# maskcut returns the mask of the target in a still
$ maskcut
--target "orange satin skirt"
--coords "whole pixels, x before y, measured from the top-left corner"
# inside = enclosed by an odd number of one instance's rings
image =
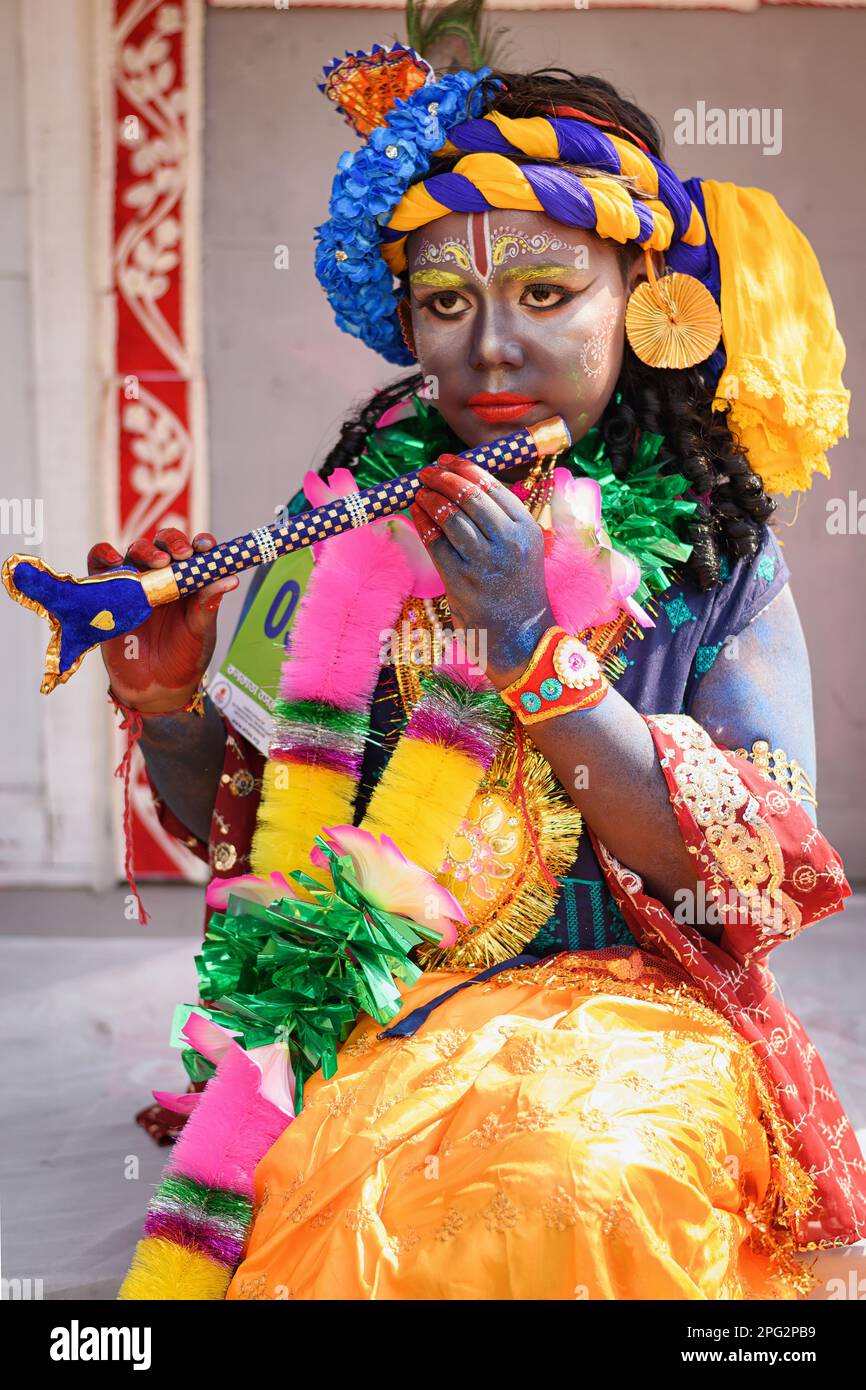
[[[380,1027],[364,1015],[342,1048],[336,1076],[309,1082],[301,1114],[267,1153],[255,1172],[257,1210],[246,1255],[228,1289],[228,1299],[399,1300],[454,1299],[788,1299],[808,1290],[810,1278],[794,1259],[786,1215],[811,1200],[811,1180],[791,1154],[782,1119],[749,1047],[700,994],[648,956],[617,957],[571,952],[464,989],[435,1009],[413,1038],[379,1040]],[[404,993],[403,1015],[474,974],[438,971],[426,974]]]

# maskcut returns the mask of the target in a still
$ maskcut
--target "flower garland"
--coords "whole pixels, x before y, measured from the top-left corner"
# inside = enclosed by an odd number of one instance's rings
[[[672,582],[672,568],[687,561],[693,548],[685,538],[687,524],[699,505],[686,495],[690,485],[683,475],[663,473],[658,458],[664,437],[648,432],[642,432],[625,479],[614,474],[601,431],[596,426],[560,456],[557,463],[575,475],[593,478],[601,490],[604,531],[614,547],[632,557],[640,566],[641,580],[633,596],[639,604],[664,592]],[[421,467],[442,453],[455,453],[466,447],[433,405],[414,395],[411,400],[415,415],[371,431],[354,472],[361,489]],[[304,498],[290,512],[301,511]]]
[[[265,780],[263,798],[268,847],[279,859],[279,869],[263,867],[260,837],[258,874],[212,880],[207,905],[218,909],[210,919],[198,963],[200,996],[232,1016],[247,1048],[272,1041],[275,1029],[300,1040],[300,1052],[291,1055],[298,1086],[322,1064],[328,1077],[336,1065],[334,1049],[361,1008],[386,1023],[400,1007],[398,992],[373,980],[356,948],[369,938],[397,976],[411,983],[420,972],[401,957],[423,940],[441,948],[453,944],[457,932],[448,924],[466,919],[458,902],[435,878],[456,829],[500,749],[511,722],[510,712],[492,688],[479,689],[443,668],[424,678],[422,694],[375,790],[362,825],[331,828],[317,821],[331,794],[332,770],[317,741],[320,730],[333,731],[338,713],[332,706],[325,719],[311,702],[306,745],[299,710],[293,709],[293,748],[287,762],[278,713],[270,763],[277,766]],[[366,893],[357,872],[370,857],[372,843],[379,863],[379,898]],[[191,1047],[182,1054],[190,1078],[197,1081],[213,1075],[213,1068]],[[351,818],[360,764],[341,773],[343,808]],[[416,920],[418,934],[393,932],[400,912]],[[335,855],[323,834],[356,858],[355,870]],[[280,771],[285,772],[285,795],[273,804],[273,788]],[[398,856],[399,872],[387,872],[389,854]],[[351,990],[345,983],[347,961],[355,967]],[[300,932],[299,944],[290,947],[287,934]],[[286,663],[283,683],[292,673],[292,659]],[[409,939],[402,952],[397,947],[401,938]]]
[[[351,823],[365,742],[370,736],[370,704],[381,661],[381,639],[418,583],[418,573],[409,574],[395,518],[333,540],[319,550],[313,579],[301,604],[281,682],[252,855],[253,871],[263,878],[306,865],[312,838],[324,826]],[[369,802],[365,828],[393,838],[413,861],[433,876],[440,872],[454,834],[505,737],[498,698],[463,669],[460,682],[435,669],[415,698],[407,725]],[[690,549],[673,528],[693,513],[696,504],[682,497],[685,479],[662,475],[658,461],[661,436],[643,433],[626,480],[614,477],[599,430],[594,430],[563,456],[565,485],[596,491],[596,518],[573,525],[567,498],[554,509],[555,528],[545,560],[560,604],[568,603],[571,583],[574,613],[588,613],[597,579],[585,571],[580,537],[591,547],[611,533],[633,563],[634,576],[624,591],[650,597],[670,584],[669,565],[687,559]],[[410,417],[371,431],[354,475],[338,470],[330,482],[341,487],[365,487],[415,468],[461,444],[437,410],[417,397],[406,404]],[[640,620],[650,619],[620,594],[614,603]],[[311,475],[306,485],[310,500],[325,483]]]
[[[331,538],[317,559],[312,580],[300,604],[292,633],[290,653],[283,667],[272,726],[270,752],[263,774],[263,789],[251,850],[252,869],[261,876],[307,864],[313,836],[322,826],[351,822],[364,746],[369,733],[370,707],[380,667],[379,652],[381,630],[392,626],[412,581],[412,571],[389,526],[381,524]]]
[[[334,310],[338,326],[396,365],[405,366],[413,361],[401,335],[396,309],[400,293],[395,290],[393,275],[378,251],[382,228],[409,184],[429,170],[434,153],[446,143],[450,128],[462,120],[482,115],[485,104],[478,82],[492,71],[486,66],[476,72],[458,71],[421,87],[405,99],[397,98],[385,124],[373,129],[362,149],[341,155],[329,202],[330,220],[316,228],[315,272]]]
[[[257,1163],[295,1115],[283,1047],[276,1043],[244,1051],[229,1032],[207,1017],[208,1010],[187,1011],[182,1038],[206,1060],[213,1078],[202,1093],[171,1099],[172,1107],[189,1116],[160,1181],[149,1202],[142,1235],[117,1298],[123,1301],[197,1301],[222,1299],[242,1255],[254,1209],[254,1172]]]
[[[408,950],[424,941],[441,948],[456,941],[455,921],[466,921],[461,906],[435,877],[451,839],[496,756],[510,724],[510,712],[493,689],[472,689],[470,676],[461,680],[444,668],[425,678],[422,695],[376,788],[362,825],[329,828],[318,819],[333,794],[331,759],[318,742],[321,730],[334,731],[336,707],[330,706],[324,724],[321,709],[310,701],[306,742],[300,709],[292,706],[293,746],[287,758],[278,712],[256,835],[258,874],[212,881],[207,903],[220,909],[209,921],[198,965],[200,995],[231,1017],[246,1048],[257,1047],[279,1035],[288,1040],[296,1083],[295,1108],[299,1111],[303,1083],[321,1064],[329,1077],[336,1066],[336,1048],[363,1009],[385,1024],[399,1011],[401,1001],[390,974],[411,983],[421,971],[408,961]],[[395,855],[377,897],[366,891],[359,871],[372,854],[378,861]],[[339,796],[350,820],[360,764],[340,772]],[[214,1070],[194,1047],[184,1050],[184,1063],[192,1080],[207,1079]],[[283,683],[296,680],[291,655],[284,668]],[[317,612],[314,590],[309,590],[308,616]],[[263,844],[279,863],[263,858]],[[285,783],[275,801],[280,772]],[[338,857],[334,845],[350,857]]]
[[[311,837],[323,827],[351,821],[364,746],[369,735],[370,705],[381,661],[381,643],[418,578],[402,545],[400,523],[394,519],[332,539],[317,558],[314,576],[299,609],[281,682],[251,859],[255,873],[263,877],[305,864]],[[435,715],[412,718],[367,811],[370,827],[411,841],[411,857],[433,873],[440,866],[453,831],[469,805],[485,767],[479,765],[479,743],[468,758],[459,759],[461,718],[471,731],[485,721],[489,726],[497,697],[482,693],[464,668],[464,678],[474,687],[457,716],[444,716],[441,689],[432,685],[424,700],[440,702]],[[652,622],[629,598],[639,584],[648,594],[639,559],[630,556],[631,573],[612,577],[610,539],[601,527],[602,505],[588,524],[565,504],[562,519],[578,523],[553,535],[545,563],[555,567],[556,618],[567,626],[592,625],[616,615],[620,604],[647,625]],[[437,411],[415,398],[415,419],[373,430],[357,470],[365,484],[406,471],[460,444]],[[614,513],[646,568],[665,579],[660,556],[683,558],[689,553],[656,514],[661,504],[651,500],[642,514],[637,501],[608,469],[603,481],[609,495],[616,491]],[[652,466],[662,438],[644,435],[640,444],[640,471],[648,494],[654,485],[664,498],[681,483],[677,478],[659,480]],[[406,810],[418,786],[428,790],[418,820]],[[337,470],[334,482],[357,489],[360,476]],[[602,483],[584,479],[585,488],[604,499]],[[324,483],[311,474],[306,491],[311,498]],[[596,441],[596,470],[604,468],[604,453]],[[580,537],[587,528],[591,533],[587,550]]]

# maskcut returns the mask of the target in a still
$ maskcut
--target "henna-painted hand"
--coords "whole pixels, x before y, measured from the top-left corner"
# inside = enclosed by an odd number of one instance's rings
[[[191,698],[213,655],[216,639],[218,609],[224,595],[238,586],[239,577],[235,574],[219,580],[186,597],[154,609],[152,615],[135,632],[103,642],[100,647],[115,697],[124,703],[145,713],[159,713],[183,707]],[[177,528],[159,530],[154,539],[137,538],[129,547],[123,558],[108,541],[94,544],[87,557],[88,574],[95,574],[123,565],[142,570],[155,569],[213,548],[217,542],[211,533],[198,533],[191,541]]]
[[[521,675],[544,631],[554,623],[545,582],[543,532],[522,502],[503,484],[485,470],[454,455],[442,454],[436,464],[420,471],[422,484],[409,513],[444,583],[454,622],[458,630],[478,632],[482,639],[480,649],[486,652],[486,675],[500,689]]]

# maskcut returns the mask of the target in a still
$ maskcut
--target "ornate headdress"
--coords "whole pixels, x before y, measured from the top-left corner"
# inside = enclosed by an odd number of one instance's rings
[[[841,382],[845,350],[817,259],[808,242],[768,191],[695,178],[684,182],[633,133],[552,101],[546,114],[514,119],[488,108],[502,84],[487,67],[438,76],[413,49],[396,44],[348,54],[327,67],[320,87],[366,143],[341,157],[330,200],[330,219],[317,229],[316,270],[341,327],[398,366],[414,360],[402,336],[398,307],[403,292],[394,279],[406,269],[405,244],[411,231],[453,211],[473,212],[496,208],[533,210],[621,243],[634,242],[646,252],[648,279],[629,298],[626,333],[640,360],[660,369],[698,365],[716,392],[714,409],[729,410],[729,423],[768,490],[785,493],[810,486],[814,471],[829,475],[825,451],[847,433],[848,393]],[[426,177],[433,161],[441,156],[456,159],[451,171]],[[655,278],[650,251],[664,255],[666,274]]]

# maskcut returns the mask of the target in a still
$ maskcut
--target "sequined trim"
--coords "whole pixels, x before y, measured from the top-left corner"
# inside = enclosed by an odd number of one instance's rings
[[[761,739],[753,742],[749,750],[741,747],[734,750],[736,755],[745,758],[767,777],[782,787],[798,803],[806,802],[817,808],[817,801],[813,783],[797,760],[789,758],[782,748],[771,749],[768,741]]]

